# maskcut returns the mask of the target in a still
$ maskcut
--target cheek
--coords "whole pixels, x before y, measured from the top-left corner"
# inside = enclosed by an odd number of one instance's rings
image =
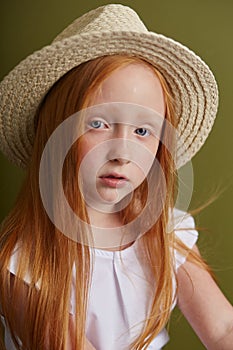
[[[133,165],[134,169],[133,174],[135,181],[139,184],[144,181],[147,176],[149,173],[154,163],[155,157],[150,153],[147,151],[138,152],[137,159],[138,160],[135,159],[132,164],[135,164]]]
[[[89,136],[91,135],[85,135],[80,138],[78,148],[79,158],[80,162],[88,155],[86,154],[96,153],[94,150],[96,146],[97,144],[94,139]],[[89,156],[88,156],[88,158],[93,158]],[[90,151],[92,151],[93,149],[93,152]]]
[[[153,164],[156,157],[160,142],[159,140],[155,139],[154,139],[150,142],[149,142],[141,148],[140,148],[138,153],[137,154],[138,160],[138,164],[140,164],[140,167],[146,176],[148,174]]]
[[[154,137],[149,143],[147,146],[148,150],[154,155],[155,158],[159,147],[160,141],[160,140]]]
[[[104,143],[106,140],[102,135],[93,133],[91,132],[86,132],[79,140],[79,154],[81,161],[82,161],[85,156],[89,153],[88,157],[95,158],[96,160],[106,158],[106,147],[104,147]]]
[[[99,147],[99,142],[95,142],[97,141],[89,135],[84,135],[82,139],[83,140],[80,140],[78,152],[79,154],[79,170],[82,177],[84,178],[96,176],[99,170],[106,162],[106,155],[104,150],[103,152],[103,147]]]

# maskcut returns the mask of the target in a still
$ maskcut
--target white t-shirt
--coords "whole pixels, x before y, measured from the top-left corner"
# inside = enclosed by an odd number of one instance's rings
[[[110,251],[94,249],[94,264],[88,304],[86,330],[86,336],[97,350],[129,350],[129,345],[140,333],[143,327],[143,322],[146,318],[149,312],[152,295],[151,291],[150,278],[148,274],[148,270],[143,262],[138,241],[136,241],[133,245],[121,251]],[[175,233],[187,247],[192,248],[196,242],[199,234],[194,229],[194,221],[191,216],[175,209]],[[169,341],[169,337],[165,328],[164,328],[151,343],[148,350],[159,350]],[[5,324],[3,316],[1,316],[5,329],[5,344],[7,350],[15,350],[9,331]],[[9,266],[10,273],[16,273],[18,251],[16,250],[12,256]],[[74,276],[72,285],[70,314],[74,313],[75,307],[74,290],[75,292],[75,278]],[[175,259],[176,269],[185,262],[186,257],[175,251]],[[29,278],[27,275],[24,281],[29,282]],[[184,230],[176,230],[181,227]],[[73,270],[75,276],[75,267]]]

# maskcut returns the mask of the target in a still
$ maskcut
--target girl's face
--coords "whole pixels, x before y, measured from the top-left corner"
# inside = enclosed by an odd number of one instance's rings
[[[90,108],[87,112],[85,120],[85,131],[80,144],[81,161],[80,170],[83,193],[87,206],[100,210],[113,209],[136,188],[141,184],[147,175],[154,161],[159,145],[159,137],[161,133],[165,110],[165,106],[162,88],[158,78],[150,68],[142,64],[135,63],[119,69],[111,74],[102,84],[100,93],[91,100]]]

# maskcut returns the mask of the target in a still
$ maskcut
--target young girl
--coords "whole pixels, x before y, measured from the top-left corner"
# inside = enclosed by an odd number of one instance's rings
[[[198,236],[191,216],[174,208],[177,191],[177,169],[189,161],[204,143],[211,129],[216,114],[218,94],[215,79],[206,64],[186,47],[164,36],[149,32],[133,10],[121,5],[107,5],[94,10],[77,19],[56,38],[52,44],[34,53],[19,64],[1,83],[0,123],[1,149],[11,161],[26,169],[26,177],[15,206],[2,225],[0,240],[0,315],[5,332],[4,339],[5,349],[96,349],[100,350],[139,349],[160,349],[169,341],[165,327],[176,302],[207,349],[232,349],[233,337],[233,309],[214,282],[209,269],[201,257],[195,244]]]

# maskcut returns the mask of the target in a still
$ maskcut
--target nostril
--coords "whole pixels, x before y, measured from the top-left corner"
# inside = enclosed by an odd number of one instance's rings
[[[128,163],[132,157],[130,156],[129,147],[123,147],[122,145],[122,141],[120,144],[118,139],[117,142],[113,144],[111,144],[111,148],[109,150],[107,154],[107,158],[109,161],[121,163]]]
[[[116,157],[112,159],[110,159],[110,161],[115,162],[117,162],[121,164],[122,162],[122,164],[126,164],[130,162],[130,160],[126,158],[120,157]]]

